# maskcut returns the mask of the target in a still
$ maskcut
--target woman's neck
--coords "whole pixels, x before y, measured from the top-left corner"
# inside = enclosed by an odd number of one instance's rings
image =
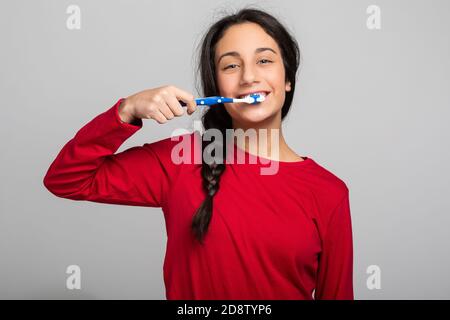
[[[251,154],[278,161],[298,161],[304,160],[292,150],[289,147],[286,142],[282,130],[281,119],[266,119],[263,121],[246,125],[241,123],[242,124],[233,123],[233,128],[235,131],[235,144],[241,149]]]

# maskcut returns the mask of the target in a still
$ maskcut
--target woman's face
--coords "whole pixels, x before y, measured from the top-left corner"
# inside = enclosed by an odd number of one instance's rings
[[[233,120],[234,127],[246,127],[273,118],[281,119],[281,109],[285,100],[285,92],[291,90],[290,83],[285,81],[285,72],[281,53],[276,41],[263,30],[257,23],[244,23],[228,28],[217,44],[215,54],[215,61],[217,81],[221,96],[237,98],[248,93],[266,92],[266,98],[264,102],[252,105],[244,103],[223,104]]]

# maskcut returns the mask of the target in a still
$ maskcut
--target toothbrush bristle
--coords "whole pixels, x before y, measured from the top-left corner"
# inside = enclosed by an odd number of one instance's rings
[[[234,102],[244,102],[248,104],[256,104],[265,101],[265,96],[257,94],[250,94],[250,95],[244,98],[239,99],[235,99],[236,101]]]
[[[253,101],[251,104],[256,104],[264,101],[265,99],[266,98],[262,95],[257,94],[253,94],[249,97],[251,97]]]

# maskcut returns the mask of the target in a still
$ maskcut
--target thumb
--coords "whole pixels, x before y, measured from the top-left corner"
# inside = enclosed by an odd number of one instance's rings
[[[196,110],[196,107],[188,106],[187,111],[188,115],[189,115],[193,114]]]

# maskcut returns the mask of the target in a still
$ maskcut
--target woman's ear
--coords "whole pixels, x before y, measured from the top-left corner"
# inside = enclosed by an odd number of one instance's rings
[[[289,82],[286,83],[285,90],[289,92],[290,90],[291,92],[291,82],[287,81]]]

